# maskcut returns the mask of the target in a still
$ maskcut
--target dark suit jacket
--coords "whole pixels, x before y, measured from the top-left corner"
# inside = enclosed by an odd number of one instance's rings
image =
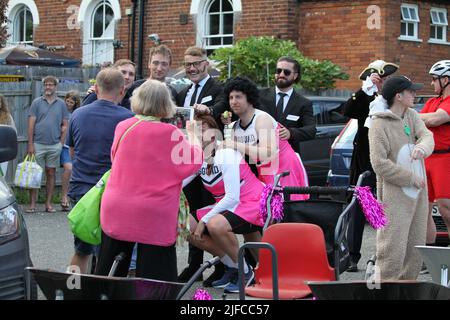
[[[206,97],[211,96],[212,99],[202,104],[213,108],[213,117],[218,121],[219,125],[221,124],[220,120],[220,116],[227,108],[227,100],[224,94],[222,85],[211,77],[205,84],[200,93],[197,100],[197,103],[201,103],[202,99]],[[182,90],[177,94],[176,102],[177,106],[182,107],[184,104],[187,93],[191,87],[190,85]]]
[[[282,117],[278,120],[276,109],[276,95],[275,88],[268,88],[260,90],[260,109],[268,113],[289,130],[291,135],[289,142],[295,152],[299,152],[299,142],[307,140],[314,139],[316,132],[316,125],[313,113],[312,102],[304,97],[294,90],[285,109]],[[299,116],[298,120],[295,121],[286,119],[288,115]]]
[[[369,152],[368,129],[364,124],[369,113],[369,105],[375,98],[375,96],[369,96],[361,89],[351,96],[344,106],[344,115],[351,118],[358,120],[358,130],[353,143],[354,145],[350,170],[350,184],[355,185],[360,174],[368,170],[372,172],[372,177],[376,177],[370,162]]]

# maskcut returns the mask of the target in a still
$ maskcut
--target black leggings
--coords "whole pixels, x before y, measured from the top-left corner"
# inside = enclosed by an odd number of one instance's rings
[[[138,243],[137,250],[136,277],[175,282],[177,279],[177,262],[175,244],[167,247]],[[100,247],[100,251],[95,273],[97,275],[102,275],[107,276],[113,264],[115,257],[122,252],[126,255],[118,265],[114,276],[121,277],[127,277],[133,249],[135,242],[122,241],[114,239],[102,232],[102,241]]]

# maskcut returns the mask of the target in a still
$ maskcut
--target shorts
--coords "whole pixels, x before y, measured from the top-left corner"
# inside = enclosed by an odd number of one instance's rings
[[[252,224],[248,222],[242,218],[232,212],[228,211],[223,211],[225,212],[218,213],[220,214],[225,217],[225,218],[229,223],[232,229],[232,232],[236,234],[248,234],[259,231],[262,235],[262,227]],[[197,214],[193,214],[194,218],[198,222]],[[209,234],[206,226],[205,234]]]
[[[75,236],[74,237],[74,245],[75,253],[80,256],[87,256],[92,254],[97,256],[99,251],[99,245],[93,245],[85,242]]]
[[[71,156],[70,158],[69,151],[69,147],[63,146],[60,155],[60,164],[61,168],[64,164],[68,163],[72,163]]]
[[[428,193],[429,203],[433,202],[437,199],[450,199],[450,190],[449,186],[450,176],[450,153],[445,154],[433,154],[429,157],[425,159],[426,172],[427,178],[428,189]]]
[[[50,168],[56,168],[60,166],[60,157],[62,146],[61,142],[54,145],[47,145],[36,143],[34,143],[35,149],[35,154],[37,163],[43,168],[41,169]]]
[[[74,245],[75,253],[80,256],[87,256],[93,254],[97,256],[98,256],[99,250],[100,245],[93,245],[85,242],[75,236],[74,237]],[[70,199],[71,207],[72,208],[74,207],[81,197],[77,199],[68,198]]]

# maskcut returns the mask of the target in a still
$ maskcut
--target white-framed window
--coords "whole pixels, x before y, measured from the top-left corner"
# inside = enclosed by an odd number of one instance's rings
[[[234,26],[239,19],[242,11],[242,7],[241,0],[192,0],[190,13],[192,16],[197,30],[196,45],[206,49],[208,54],[212,53],[216,49],[224,47],[232,46],[234,42]]]
[[[430,22],[431,20],[430,28],[430,40],[438,42],[447,42],[447,29],[448,25],[447,14],[447,10],[443,8],[431,8],[430,13]]]
[[[100,65],[106,62],[114,62],[114,48],[113,44],[115,37],[115,31],[117,22],[121,17],[120,11],[121,11],[120,5],[118,0],[82,0],[78,16],[78,21],[83,27],[83,64],[94,65]]]
[[[419,20],[418,6],[410,4],[401,4],[401,26],[400,39],[407,40],[419,40],[418,34],[419,26],[420,18]]]
[[[229,0],[211,0],[207,6],[205,23],[204,46],[207,51],[212,51],[215,49],[227,46],[231,46],[233,43],[233,11],[232,2]]]
[[[20,43],[33,44],[33,35],[34,29],[39,23],[39,15],[35,1],[29,0],[9,0],[5,14],[7,17],[7,27],[9,36],[7,40],[7,44],[12,45]]]
[[[114,38],[110,36],[114,34],[110,30],[112,29],[113,23],[114,14],[111,6],[108,1],[103,1],[97,5],[97,6],[94,10],[91,19],[92,19],[91,24],[91,40]]]
[[[13,28],[12,39],[13,43],[24,43],[33,44],[33,21],[30,9],[26,5],[21,5],[17,12],[13,18],[14,19],[12,24]]]

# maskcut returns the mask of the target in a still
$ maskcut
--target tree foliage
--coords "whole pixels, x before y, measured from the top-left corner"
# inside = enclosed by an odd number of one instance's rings
[[[282,56],[289,56],[300,62],[302,68],[300,86],[311,91],[334,88],[336,79],[342,79],[347,80],[350,76],[343,72],[340,67],[327,60],[315,60],[305,57],[297,48],[293,41],[277,39],[273,37],[264,36],[262,37],[249,37],[238,41],[233,47],[221,48],[214,51],[210,58],[219,62],[219,67],[221,70],[221,80],[225,80],[229,74],[228,64],[231,60],[231,78],[239,75],[248,77],[254,81],[260,86],[271,86],[273,82],[277,59]]]
[[[6,13],[6,9],[8,5],[8,0],[0,0],[0,47],[3,47],[6,41],[7,37],[7,33],[6,24],[7,20]]]

